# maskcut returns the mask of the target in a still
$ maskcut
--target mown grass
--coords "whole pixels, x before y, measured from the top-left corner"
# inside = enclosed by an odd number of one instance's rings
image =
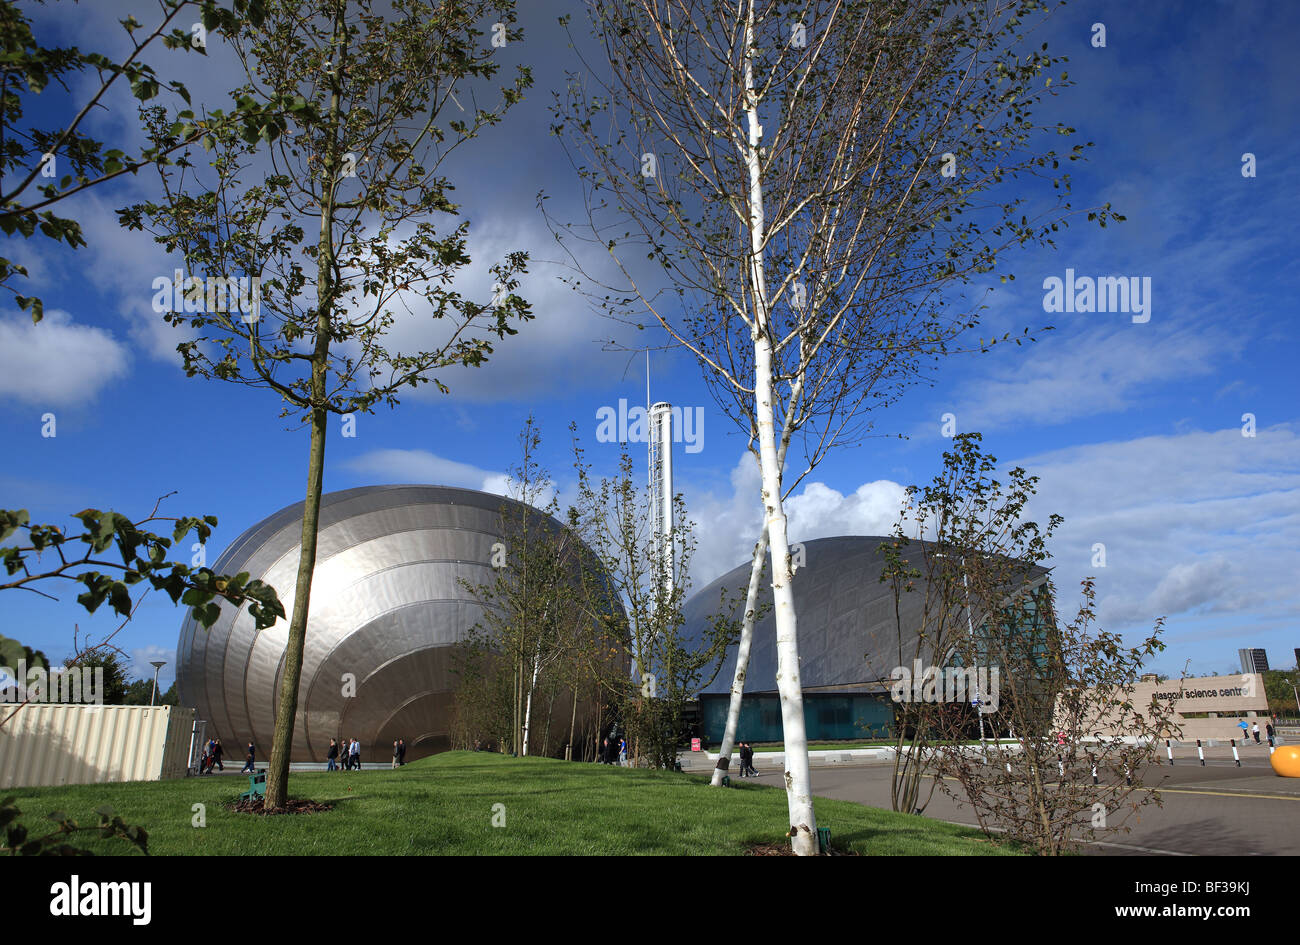
[[[48,811],[59,809],[86,825],[95,823],[94,809],[108,803],[127,823],[145,826],[153,855],[739,855],[755,844],[781,841],[787,817],[784,790],[746,783],[734,789],[710,789],[706,777],[533,758],[517,759],[488,753],[454,752],[423,759],[396,771],[388,769],[351,774],[293,772],[290,795],[334,804],[334,810],[313,814],[265,816],[236,813],[226,807],[247,785],[246,777],[189,778],[175,781],[12,789],[26,824],[35,832],[46,832],[40,821]],[[987,843],[974,830],[830,799],[816,800],[818,824],[832,829],[833,847],[869,855],[1005,855],[1013,851]],[[126,842],[100,839],[88,831],[75,841],[100,855],[128,853]],[[206,827],[193,827],[194,804],[206,805]],[[494,805],[504,805],[505,826],[493,828]]]

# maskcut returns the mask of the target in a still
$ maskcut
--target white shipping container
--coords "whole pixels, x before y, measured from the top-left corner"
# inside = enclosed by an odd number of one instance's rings
[[[9,717],[0,732],[0,788],[152,780],[185,776],[187,770],[194,708],[166,706],[124,706],[30,703],[11,716],[17,706],[0,704],[0,720]]]

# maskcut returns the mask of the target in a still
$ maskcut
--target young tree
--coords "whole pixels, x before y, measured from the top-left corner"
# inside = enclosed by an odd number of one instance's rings
[[[587,183],[591,232],[628,280],[608,296],[650,313],[676,343],[690,350],[738,407],[733,417],[757,444],[764,527],[770,546],[791,836],[796,853],[816,853],[783,488],[782,441],[797,432],[812,449],[835,434],[874,379],[908,380],[978,318],[962,289],[975,278],[993,271],[1003,251],[1019,243],[1046,242],[1071,210],[1061,197],[1024,214],[1021,195],[987,205],[976,198],[1019,177],[1058,168],[1056,152],[1035,148],[1039,133],[1069,134],[1073,129],[1035,127],[1030,107],[1053,90],[1044,74],[1060,61],[1039,51],[1022,54],[1019,42],[1042,5],[1031,0],[918,4],[905,0],[742,0],[726,7],[704,0],[587,0],[611,70],[603,85],[586,74],[575,82],[556,129],[572,133],[589,163],[578,167]],[[666,272],[670,289],[632,267],[645,257]],[[605,218],[606,210],[633,224],[621,240]],[[1051,185],[1068,192],[1068,176]]]
[[[897,637],[896,668],[874,667],[882,680],[888,679],[895,699],[895,753],[892,797],[894,809],[910,813],[925,810],[918,798],[939,731],[963,740],[972,717],[967,705],[977,701],[980,716],[997,710],[997,699],[987,691],[981,692],[978,676],[958,706],[941,699],[916,698],[928,685],[942,697],[945,670],[959,653],[969,655],[968,643],[975,633],[967,563],[982,555],[1006,554],[1020,540],[1041,551],[1044,541],[1030,542],[1038,526],[1018,520],[1035,482],[1018,469],[1011,472],[1012,494],[1005,497],[993,477],[996,459],[981,452],[979,433],[955,436],[953,449],[943,454],[943,470],[927,487],[910,486],[891,540],[880,548],[885,561],[880,578],[893,589]],[[1027,587],[1046,573],[1025,559],[1008,562],[1015,588]],[[1048,536],[1060,521],[1055,515],[1047,528]],[[924,678],[916,678],[914,661],[919,661]],[[985,725],[976,718],[981,734]]]
[[[943,620],[924,620],[916,658],[929,661],[924,680],[900,679],[896,690],[935,694],[934,700],[904,701],[900,717],[918,731],[908,747],[908,776],[895,775],[904,796],[915,796],[923,773],[929,773],[941,790],[970,804],[982,828],[990,835],[1026,843],[1042,854],[1065,853],[1086,829],[1100,835],[1126,828],[1126,818],[1148,803],[1160,803],[1159,793],[1142,784],[1143,769],[1155,760],[1159,739],[1176,730],[1171,701],[1135,706],[1131,694],[1146,659],[1163,649],[1160,619],[1149,637],[1131,648],[1117,635],[1094,630],[1093,579],[1083,581],[1083,602],[1069,624],[1057,620],[1054,589],[1047,570],[1047,541],[1063,520],[1052,514],[1045,529],[1023,517],[1038,480],[1019,467],[1009,471],[1005,485],[996,478],[996,458],[981,451],[979,434],[964,434],[944,456],[944,470],[929,486],[909,489],[910,504],[897,529],[885,576],[921,580],[927,613]],[[997,712],[988,718],[1015,735],[1015,744],[983,742],[977,751],[966,745],[976,718],[969,704]],[[904,555],[920,566],[904,572]]]
[[[510,670],[509,739],[502,743],[521,756],[529,754],[533,733],[533,707],[540,680],[578,644],[574,633],[580,621],[576,598],[579,550],[577,536],[557,522],[559,507],[551,475],[537,461],[542,435],[531,414],[519,438],[523,458],[510,472],[510,492],[516,501],[502,504],[503,541],[493,549],[494,580],[482,585],[461,579],[461,584],[482,605],[484,618],[463,643],[463,671],[469,703],[492,701],[487,695],[501,685],[495,671]]]
[[[689,565],[695,545],[682,496],[674,496],[668,540],[650,522],[648,492],[635,485],[632,458],[623,450],[617,476],[595,480],[575,437],[574,450],[579,492],[573,518],[601,569],[589,573],[588,599],[598,601],[611,592],[622,602],[626,619],[621,632],[632,661],[630,674],[624,661],[604,662],[603,686],[612,698],[628,737],[630,762],[670,769],[675,763],[686,701],[717,676],[728,645],[735,640],[735,625],[724,616],[713,618],[699,640],[686,637],[682,609],[689,587]],[[726,615],[733,609],[724,598],[719,614]]]
[[[623,643],[617,642],[617,629],[624,621],[594,553],[581,540],[577,509],[569,509],[567,527],[558,524],[559,505],[552,476],[536,461],[542,435],[531,415],[520,436],[523,458],[510,472],[510,492],[515,501],[502,504],[503,540],[493,548],[494,579],[485,583],[460,582],[482,606],[484,617],[458,646],[458,719],[460,743],[470,745],[487,740],[520,755],[532,753],[540,738],[543,754],[548,752],[556,703],[562,691],[570,696],[566,745],[574,745],[579,703],[586,694],[589,702],[600,698],[600,680],[628,675]],[[538,727],[534,720],[535,704],[545,699],[545,723]]]
[[[199,168],[191,151],[161,172],[165,198],[120,212],[124,225],[149,229],[166,249],[184,254],[181,285],[165,284],[156,303],[179,291],[184,302],[165,319],[193,328],[197,337],[178,346],[188,373],[272,390],[310,430],[301,548],[268,774],[266,805],[284,806],[315,560],[327,427],[330,413],[349,423],[381,403],[395,406],[400,390],[430,382],[448,392],[432,372],[455,365],[478,366],[493,352],[493,339],[515,333],[511,321],[530,317],[528,303],[513,293],[528,258],[520,251],[491,266],[497,295],[489,305],[472,301],[452,284],[467,265],[467,221],[440,234],[435,219],[458,213],[442,166],[447,157],[519,101],[532,78],[523,66],[490,109],[474,104],[476,90],[493,79],[502,65],[496,47],[484,42],[486,26],[505,42],[519,40],[512,0],[409,0],[379,13],[373,0],[267,0],[262,27],[242,30],[231,41],[248,80],[236,93],[260,102],[297,100],[287,131],[264,151],[226,129],[212,129],[202,143],[211,153]],[[419,309],[444,329],[432,350],[411,352],[387,348],[385,337],[403,310]],[[148,115],[156,147],[171,147],[182,130],[159,108]],[[243,284],[237,313],[232,288]]]

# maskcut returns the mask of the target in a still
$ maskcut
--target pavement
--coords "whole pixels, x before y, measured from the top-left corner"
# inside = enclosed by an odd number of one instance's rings
[[[1150,769],[1145,778],[1147,788],[1158,788],[1163,806],[1147,805],[1127,818],[1128,832],[1107,833],[1105,840],[1086,845],[1086,853],[1106,855],[1300,855],[1300,779],[1278,777],[1269,766],[1267,745],[1240,748],[1241,768],[1234,764],[1230,747],[1205,748],[1205,766],[1200,765],[1195,747],[1175,749],[1173,766],[1165,762]],[[889,809],[892,762],[814,766],[811,772],[814,794]],[[976,824],[969,806],[936,790],[923,816],[970,825]],[[761,755],[756,758],[760,783],[781,786],[783,766],[763,765]]]
[[[326,762],[292,762],[289,767],[291,772],[322,772],[326,770]],[[226,762],[224,771],[219,768],[210,773],[215,776],[220,776],[234,774],[240,774],[245,761],[241,759],[235,762]],[[382,763],[371,763],[363,760],[360,772],[376,770],[391,770],[391,761],[386,761]],[[257,771],[265,771],[269,764],[265,761],[258,761],[255,766]],[[203,777],[209,776],[206,772]],[[350,774],[356,772],[344,772]]]

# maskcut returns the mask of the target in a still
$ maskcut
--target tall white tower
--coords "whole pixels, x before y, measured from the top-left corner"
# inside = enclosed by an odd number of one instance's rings
[[[672,431],[672,406],[665,402],[658,402],[650,408],[649,450],[650,516],[652,535],[657,536],[656,548],[659,560],[665,563],[663,578],[665,595],[670,594],[674,586],[675,562],[672,534],[673,514]]]

